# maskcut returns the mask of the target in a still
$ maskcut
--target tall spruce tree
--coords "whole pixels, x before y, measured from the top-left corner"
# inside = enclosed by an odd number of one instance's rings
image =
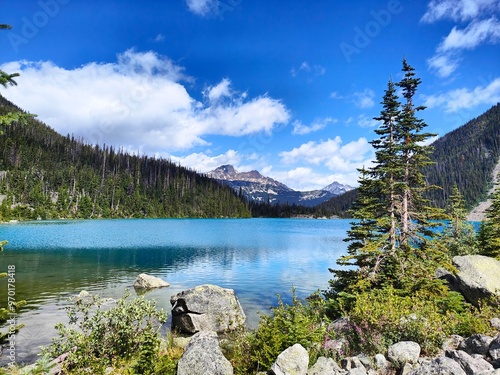
[[[370,142],[375,150],[374,166],[362,172],[358,197],[352,211],[352,216],[360,221],[352,223],[346,241],[350,242],[347,255],[339,258],[337,265],[357,267],[350,270],[331,270],[336,277],[330,282],[331,289],[328,295],[335,295],[342,292],[355,293],[371,288],[383,287],[388,285],[407,290],[416,278],[432,275],[431,268],[444,262],[445,256],[439,247],[433,248],[430,242],[435,233],[429,220],[437,216],[438,212],[429,206],[422,194],[428,189],[422,169],[431,163],[429,156],[431,148],[424,143],[434,134],[422,132],[427,125],[415,115],[426,107],[414,105],[413,100],[421,80],[415,77],[414,69],[403,59],[404,78],[399,82],[394,84],[390,79],[382,101],[382,109],[380,115],[374,118],[382,123],[375,132],[380,137]],[[402,103],[396,93],[396,87],[400,87],[402,92]]]
[[[421,83],[421,79],[415,77],[414,67],[413,69],[404,58],[403,65],[404,78],[397,84],[401,89],[405,102],[402,103],[395,135],[400,148],[400,161],[402,165],[400,172],[402,177],[398,183],[398,188],[401,195],[401,205],[400,210],[401,232],[400,237],[401,245],[406,245],[411,241],[419,241],[423,239],[422,234],[428,236],[433,235],[429,230],[429,219],[432,210],[428,206],[428,200],[424,199],[423,193],[431,187],[426,184],[423,168],[432,164],[430,157],[432,147],[424,145],[427,140],[436,134],[421,132],[427,125],[423,120],[417,117],[417,113],[425,109],[425,106],[417,106],[412,102],[418,88]]]
[[[463,196],[455,184],[452,189],[452,192],[447,202],[446,213],[448,221],[443,233],[441,240],[451,256],[473,254],[477,253],[476,233],[474,227],[467,220],[467,211],[465,205],[465,201]]]
[[[482,255],[493,257],[500,259],[500,188],[497,188],[492,196],[492,203],[486,212],[486,219],[481,224],[478,235],[479,245],[479,253]]]

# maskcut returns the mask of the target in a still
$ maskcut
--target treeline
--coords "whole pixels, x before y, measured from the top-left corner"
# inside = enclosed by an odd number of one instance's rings
[[[500,158],[500,104],[497,104],[483,114],[435,141],[432,145],[434,149],[430,159],[436,163],[426,168],[425,173],[429,183],[441,187],[428,193],[428,197],[434,205],[443,208],[455,184],[465,200],[468,210],[487,198],[487,193],[491,185],[491,178],[493,170]]]
[[[25,124],[14,123],[3,128],[4,134],[0,136],[0,220],[19,219],[94,218],[155,217],[250,217],[250,211],[247,204],[231,189],[195,172],[164,159],[145,156],[137,156],[109,146],[93,146],[71,136],[62,136],[44,124],[32,118]],[[0,116],[9,112],[22,111],[0,95]]]

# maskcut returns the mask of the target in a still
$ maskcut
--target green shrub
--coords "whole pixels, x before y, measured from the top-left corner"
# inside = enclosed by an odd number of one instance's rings
[[[252,373],[257,370],[263,371],[268,370],[282,351],[297,343],[309,350],[311,361],[315,360],[325,339],[327,329],[324,319],[324,301],[318,294],[312,295],[306,303],[301,302],[297,297],[293,288],[292,305],[285,304],[278,295],[278,306],[271,309],[271,314],[261,316],[258,328],[254,331],[247,334],[239,334],[229,349],[224,348],[235,369],[235,374],[245,374]]]
[[[410,295],[402,295],[392,288],[385,288],[370,291],[356,295],[355,301],[350,304],[350,311],[344,311],[350,322],[345,333],[343,332],[349,344],[349,350],[353,353],[365,352],[369,354],[384,353],[390,345],[400,341],[413,341],[419,343],[423,353],[431,355],[438,352],[447,337],[452,334],[458,334],[466,336],[476,333],[487,333],[491,328],[488,321],[493,315],[493,308],[485,307],[480,311],[465,302],[462,296],[457,293],[448,293],[443,297],[417,293]]]
[[[88,297],[76,299],[73,304],[66,308],[69,321],[68,327],[61,323],[56,325],[59,337],[55,338],[50,346],[44,348],[43,352],[55,357],[63,353],[70,353],[65,363],[66,369],[76,374],[103,374],[106,368],[112,366],[119,366],[124,362],[138,355],[139,359],[135,365],[136,369],[144,372],[148,361],[155,360],[159,349],[159,329],[166,320],[167,316],[165,312],[156,310],[156,304],[141,297],[129,300],[130,294],[128,291],[125,296],[108,307],[103,299],[98,296],[92,295]]]

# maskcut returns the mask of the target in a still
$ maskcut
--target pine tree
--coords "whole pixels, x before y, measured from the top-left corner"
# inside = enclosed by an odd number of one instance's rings
[[[389,285],[400,289],[409,290],[415,279],[433,277],[432,268],[446,261],[446,256],[438,246],[432,246],[431,240],[435,233],[429,220],[436,217],[440,212],[430,207],[422,194],[431,187],[426,184],[422,169],[431,163],[429,157],[430,147],[423,144],[434,134],[421,132],[427,126],[422,119],[417,118],[416,113],[425,107],[413,105],[413,98],[421,80],[415,77],[414,69],[403,59],[404,78],[400,82],[395,84],[390,80],[384,94],[380,116],[373,118],[381,122],[381,126],[374,132],[380,137],[370,142],[375,150],[374,166],[366,170],[361,170],[357,200],[352,211],[353,218],[360,220],[352,223],[346,241],[349,241],[348,254],[337,261],[340,266],[356,266],[351,270],[331,270],[336,276],[330,283],[331,288],[330,295],[337,295],[343,292],[351,293]],[[404,102],[400,103],[395,86],[401,87]]]
[[[467,211],[465,207],[465,201],[457,186],[455,184],[452,189],[452,193],[449,198],[446,210],[446,213],[448,217],[448,222],[443,232],[441,240],[451,256],[473,254],[477,252],[476,235],[473,225],[466,221]]]
[[[414,67],[413,69],[404,58],[403,65],[404,78],[396,85],[402,89],[402,95],[406,102],[402,103],[395,135],[401,151],[400,155],[402,167],[400,171],[402,177],[398,184],[401,196],[400,216],[401,228],[400,240],[402,245],[408,245],[410,241],[419,241],[423,239],[422,234],[428,236],[433,235],[429,230],[429,218],[432,210],[427,206],[428,201],[424,199],[423,193],[430,188],[426,184],[424,175],[422,171],[425,167],[431,165],[430,155],[432,148],[422,144],[436,134],[421,132],[427,126],[424,121],[416,116],[417,112],[424,110],[425,106],[414,106],[413,99],[422,80],[415,77]]]
[[[329,270],[336,275],[335,279],[330,281],[331,291],[330,296],[334,296],[339,291],[353,291],[362,290],[371,287],[370,278],[374,276],[373,270],[377,268],[376,264],[380,262],[380,258],[383,254],[378,245],[384,236],[380,229],[380,223],[377,219],[375,213],[379,211],[381,206],[380,201],[378,197],[381,191],[379,181],[373,179],[369,177],[369,170],[363,167],[359,170],[360,174],[358,191],[360,196],[354,203],[349,213],[358,220],[351,222],[351,228],[347,232],[347,237],[344,241],[349,242],[347,249],[347,255],[342,256],[337,260],[337,264],[350,267],[350,269],[335,270],[331,269]]]
[[[493,257],[500,259],[500,188],[497,188],[492,197],[492,203],[486,212],[486,220],[481,223],[481,225],[478,236],[479,242],[479,253],[482,255]]]
[[[374,117],[374,119],[382,122],[381,126],[374,132],[381,137],[370,142],[376,151],[375,154],[377,163],[371,172],[372,177],[377,180],[382,181],[386,204],[384,208],[384,214],[388,215],[389,225],[389,237],[391,252],[395,249],[397,244],[396,237],[397,226],[396,217],[396,199],[397,195],[396,186],[396,182],[399,178],[400,162],[398,155],[400,148],[395,137],[397,123],[399,119],[399,110],[400,104],[396,92],[395,85],[391,79],[389,83],[382,102],[383,108],[379,117]]]

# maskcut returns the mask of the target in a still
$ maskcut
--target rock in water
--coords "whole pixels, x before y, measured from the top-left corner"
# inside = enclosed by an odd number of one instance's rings
[[[457,277],[461,291],[466,299],[471,303],[477,306],[480,299],[487,298],[493,296],[500,296],[500,261],[494,258],[478,255],[468,255],[466,256],[457,256],[453,258],[453,263],[458,269]]]
[[[222,288],[218,286],[206,284],[182,292],[171,297],[170,301],[172,305],[172,328],[180,330],[184,332],[191,333],[202,331],[207,331],[224,332],[236,329],[245,325],[246,317],[237,297],[234,290]]]
[[[159,278],[154,276],[143,273],[139,275],[138,275],[133,285],[135,287],[133,288],[142,289],[149,289],[166,287],[170,286],[170,284]]]
[[[233,368],[229,361],[224,356],[219,345],[219,340],[216,332],[199,332],[194,335],[187,346],[184,353],[178,363],[177,371],[177,375],[233,375]]]

